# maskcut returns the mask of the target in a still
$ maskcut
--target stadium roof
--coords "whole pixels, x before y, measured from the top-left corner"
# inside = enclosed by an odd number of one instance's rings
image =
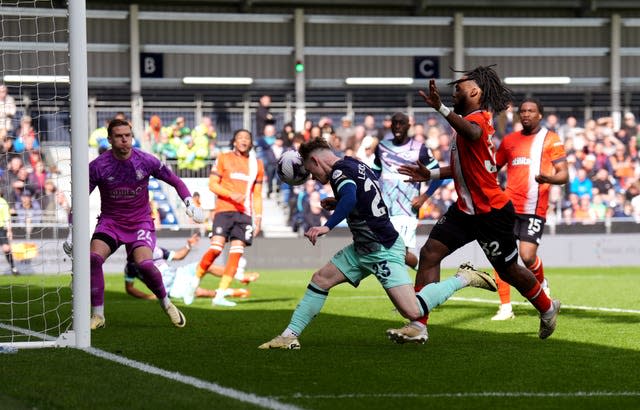
[[[586,16],[600,11],[611,10],[640,10],[640,2],[636,0],[539,0],[533,1],[511,0],[198,0],[140,0],[134,1],[106,0],[87,0],[88,7],[103,5],[111,7],[118,5],[138,4],[148,6],[172,7],[178,10],[196,7],[224,7],[233,8],[237,12],[279,11],[296,8],[330,9],[334,10],[342,8],[350,10],[356,9],[360,12],[379,9],[393,10],[397,13],[409,15],[426,15],[437,11],[442,12],[456,10],[525,9],[545,9],[564,10],[578,16]]]

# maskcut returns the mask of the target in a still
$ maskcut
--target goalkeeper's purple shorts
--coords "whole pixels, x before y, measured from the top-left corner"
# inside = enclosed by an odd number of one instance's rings
[[[123,243],[126,247],[127,256],[129,256],[134,249],[141,246],[147,247],[153,250],[156,244],[155,226],[151,220],[146,221],[132,222],[126,226],[109,218],[100,217],[91,240],[96,239],[101,240],[109,245],[113,254]]]

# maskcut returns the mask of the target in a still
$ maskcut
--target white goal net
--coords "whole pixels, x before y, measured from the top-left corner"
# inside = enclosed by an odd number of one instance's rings
[[[70,43],[68,10],[54,7],[54,1],[14,1],[0,0],[0,62],[2,77],[0,81],[0,184],[3,198],[0,202],[0,237],[3,253],[0,263],[0,345],[6,350],[7,346],[16,347],[75,346],[78,327],[74,320],[74,287],[71,261],[61,250],[69,228],[67,217],[72,205],[71,128]]]

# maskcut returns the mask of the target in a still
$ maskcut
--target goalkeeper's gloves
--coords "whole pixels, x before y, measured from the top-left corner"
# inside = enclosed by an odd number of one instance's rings
[[[192,197],[187,197],[184,201],[186,208],[186,214],[193,219],[194,222],[199,223],[204,222],[204,212],[202,208],[196,207],[193,203]]]
[[[62,248],[63,246],[63,250],[67,256],[72,257],[73,255],[73,245],[71,241],[69,240],[65,240],[63,243]]]

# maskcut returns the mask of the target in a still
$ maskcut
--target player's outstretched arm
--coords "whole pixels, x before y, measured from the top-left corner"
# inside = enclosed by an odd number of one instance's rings
[[[476,124],[471,122],[456,114],[449,108],[442,104],[440,96],[434,78],[429,81],[429,94],[419,89],[419,93],[425,102],[441,114],[456,131],[456,133],[466,139],[477,140],[482,136],[482,129]]]
[[[155,295],[151,294],[147,294],[135,288],[134,283],[132,282],[125,282],[125,289],[127,293],[128,294],[136,298],[148,300],[152,300],[156,299]]]
[[[418,160],[415,165],[401,165],[398,169],[399,173],[411,177],[406,182],[414,183],[417,182],[426,182],[432,179],[442,179],[451,178],[452,175],[450,166],[443,167],[438,169],[438,172],[436,176],[436,170],[430,170]]]
[[[184,259],[190,252],[193,246],[194,246],[199,242],[200,238],[199,233],[194,233],[191,237],[187,239],[187,244],[183,247],[174,251],[174,254],[172,260],[176,260],[176,261]]]

